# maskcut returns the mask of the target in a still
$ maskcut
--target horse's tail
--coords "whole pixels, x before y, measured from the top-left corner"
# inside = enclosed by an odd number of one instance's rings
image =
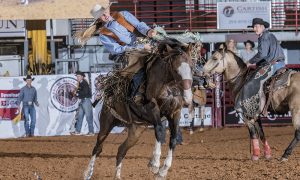
[[[84,173],[84,180],[90,180],[92,176],[94,168],[94,164],[96,159],[96,154],[94,154],[91,159],[87,167],[85,172]]]

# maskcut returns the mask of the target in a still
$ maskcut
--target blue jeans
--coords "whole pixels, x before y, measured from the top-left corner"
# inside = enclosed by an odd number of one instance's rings
[[[178,129],[177,136],[176,140],[177,144],[181,144],[183,141],[182,133],[181,128],[180,126]]]
[[[93,115],[92,104],[90,98],[84,98],[86,99],[82,99],[79,105],[79,110],[75,126],[76,130],[76,132],[80,132],[82,127],[82,123],[83,121],[84,115],[86,115],[86,119],[88,124],[89,132],[90,133],[94,133],[93,122]]]
[[[23,106],[23,110],[25,118],[24,127],[25,125],[25,131],[27,136],[30,135],[34,135],[35,124],[36,122],[36,111],[34,105],[29,105],[31,106],[25,105],[27,106]],[[31,121],[29,126],[29,117],[30,115],[30,119]]]
[[[285,63],[283,61],[279,61],[281,62],[278,62],[272,65],[273,66],[273,70],[272,74],[273,76],[276,72],[278,70],[284,67],[285,67]]]

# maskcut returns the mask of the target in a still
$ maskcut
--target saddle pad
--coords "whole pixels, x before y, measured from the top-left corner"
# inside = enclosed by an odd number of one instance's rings
[[[272,91],[275,91],[282,88],[286,87],[290,85],[290,79],[291,75],[297,72],[298,71],[295,71],[290,69],[288,70],[278,77],[278,80],[276,76],[276,80],[274,86],[274,90]]]

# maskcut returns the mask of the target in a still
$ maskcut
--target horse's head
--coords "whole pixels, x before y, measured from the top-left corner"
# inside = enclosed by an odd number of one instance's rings
[[[222,74],[224,73],[226,81],[234,78],[240,73],[242,69],[246,68],[246,64],[237,56],[232,52],[229,50],[220,49],[213,54],[206,63],[203,68],[204,72],[204,74],[209,75],[211,75],[215,73]]]
[[[192,103],[192,92],[191,88],[192,84],[192,68],[194,65],[190,55],[192,47],[192,45],[190,45],[184,46],[186,45],[172,47],[168,45],[166,45],[166,47],[165,51],[166,55],[164,59],[168,61],[169,67],[169,71],[171,72],[172,76],[175,81],[179,81],[181,82],[181,86],[183,90],[184,94],[184,98],[185,104],[189,105],[190,104]]]

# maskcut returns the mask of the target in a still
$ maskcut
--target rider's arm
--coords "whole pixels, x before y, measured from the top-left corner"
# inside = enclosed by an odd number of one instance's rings
[[[127,45],[121,46],[123,45],[121,45],[116,41],[112,38],[105,35],[100,35],[100,40],[101,42],[108,51],[112,54],[120,54],[126,51],[126,50],[137,49],[143,49],[144,47],[144,45],[131,46]]]
[[[261,61],[266,59],[267,58],[270,47],[271,46],[270,41],[267,37],[263,36],[260,38],[259,39],[258,46],[257,50],[258,50],[257,54],[255,56],[249,60],[249,63],[254,64],[256,64]]]
[[[129,12],[127,11],[123,11],[121,12],[125,19],[133,26],[141,33],[146,36],[147,36],[147,33],[151,28],[143,22],[141,22],[133,15]]]

